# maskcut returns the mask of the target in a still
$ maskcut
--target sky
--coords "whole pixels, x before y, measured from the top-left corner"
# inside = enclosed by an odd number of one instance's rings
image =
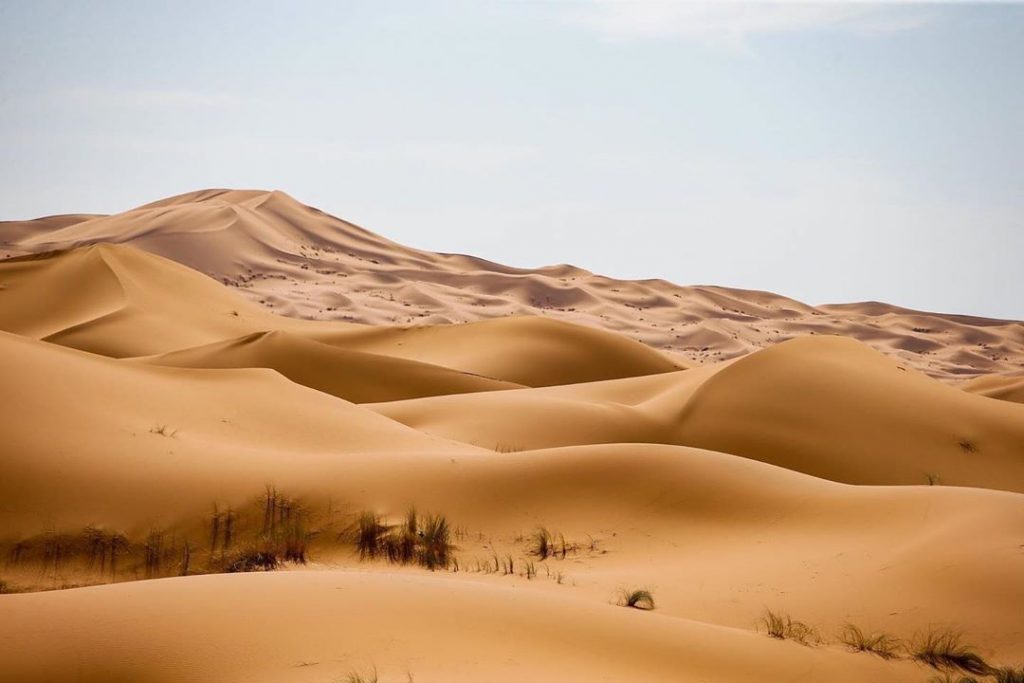
[[[467,253],[523,268],[568,262],[606,275],[769,290],[811,303],[875,300],[926,310],[1024,319],[1024,4],[709,3],[583,0],[575,2],[257,2],[4,0],[0,10],[0,220],[74,212],[114,213],[164,197],[206,187],[273,188],[404,244],[435,251]]]

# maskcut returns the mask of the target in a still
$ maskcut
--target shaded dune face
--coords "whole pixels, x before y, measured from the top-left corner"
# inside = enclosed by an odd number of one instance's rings
[[[24,254],[101,243],[128,244],[189,266],[233,287],[251,301],[291,317],[379,324],[429,324],[466,322],[515,315],[539,315],[615,332],[700,365],[735,358],[790,338],[807,335],[839,335],[856,338],[910,368],[953,383],[982,375],[1019,372],[1024,363],[1024,326],[1020,322],[914,311],[876,302],[815,307],[773,293],[708,286],[679,286],[663,280],[618,281],[567,264],[535,269],[513,268],[470,256],[434,253],[407,247],[301,203],[284,193],[253,190],[205,190],[173,197],[112,216],[58,216],[31,221],[0,223],[0,254]]]
[[[991,667],[1023,664],[1024,416],[1014,366],[1020,323],[918,313],[877,304],[815,308],[768,293],[605,279],[569,266],[524,271],[464,256],[432,254],[402,247],[275,192],[213,190],[174,197],[111,217],[65,216],[0,226],[0,241],[19,256],[0,263],[0,484],[0,681],[353,681],[353,673],[384,681],[925,681],[943,673],[911,656],[922,637],[947,627]],[[853,651],[841,634],[846,623],[891,639],[884,655]],[[798,622],[777,639],[766,634],[765,609]],[[647,590],[654,610],[626,609],[628,592]],[[984,373],[959,387],[948,379]]]

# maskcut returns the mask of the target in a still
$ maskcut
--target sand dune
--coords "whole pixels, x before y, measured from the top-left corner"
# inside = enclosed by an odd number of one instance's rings
[[[1024,373],[1016,373],[1008,375],[993,375],[981,376],[962,385],[963,390],[992,398],[1020,403],[1024,403]]]
[[[934,629],[952,628],[993,666],[1023,664],[1024,406],[1021,399],[1022,323],[910,311],[879,303],[813,307],[770,293],[607,279],[567,265],[529,270],[403,247],[274,192],[214,190],[170,198],[115,216],[64,216],[0,225],[0,239],[16,257],[0,262],[0,379],[8,402],[0,416],[0,594],[1,681],[333,681],[357,671],[390,681],[926,681],[940,672],[909,657],[909,644]],[[899,640],[893,659],[849,651],[837,633],[848,622]],[[809,634],[769,639],[761,620],[767,608],[807,623]],[[617,605],[621,589],[648,588],[657,604],[646,612]]]
[[[934,481],[950,484],[1024,491],[1024,459],[1020,458],[1024,435],[1024,410],[1014,404],[985,400],[903,368],[855,341],[832,337],[808,337],[778,345],[728,364],[654,377],[639,389],[639,380],[625,380],[637,393],[628,397],[610,393],[611,383],[603,383],[601,392],[588,396],[591,386],[563,387],[556,391],[522,390],[483,396],[456,396],[395,402],[372,406],[378,412],[421,431],[484,447],[521,450],[584,443],[646,442],[697,446],[749,457],[832,480],[858,484],[919,484]]]
[[[337,347],[285,332],[258,332],[240,338],[142,359],[147,362],[164,366],[199,368],[271,368],[296,383],[357,403],[390,401],[445,394],[467,393],[517,388],[521,385],[457,371],[431,364]]]
[[[837,334],[858,339],[914,369],[951,381],[983,375],[1019,372],[1024,365],[1024,326],[1020,322],[914,311],[874,302],[815,307],[772,293],[707,286],[682,287],[662,280],[619,281],[566,265],[534,269],[513,268],[469,256],[439,254],[406,247],[305,205],[283,193],[252,190],[204,190],[166,199],[113,216],[56,218],[0,224],[0,244],[13,255],[107,242],[129,244],[190,266],[239,289],[249,299],[292,317],[388,324],[464,322],[513,315],[541,315],[615,332],[702,364],[741,356],[792,337],[810,334]]]
[[[149,582],[126,600],[126,585],[81,590],[61,601],[53,595],[11,596],[8,615],[24,628],[3,641],[6,666],[0,681],[22,681],[61,676],[72,667],[82,683],[117,680],[178,681],[307,681],[344,680],[351,672],[378,672],[382,681],[496,681],[549,680],[554,673],[559,681],[661,681],[665,682],[799,680],[809,675],[832,681],[918,681],[921,673],[910,664],[891,664],[834,650],[813,651],[736,630],[634,612],[565,597],[479,584],[457,585],[443,579],[382,574],[319,572],[315,574],[252,575]],[[41,643],[64,642],[62,647],[44,659],[31,659]],[[154,623],[155,629],[122,636],[121,623]],[[248,633],[244,641],[238,637],[239,625],[266,624]],[[154,639],[172,647],[153,648]]]

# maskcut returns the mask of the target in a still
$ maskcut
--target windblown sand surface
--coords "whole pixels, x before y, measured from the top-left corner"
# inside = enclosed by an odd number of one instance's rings
[[[1024,370],[1024,325],[1020,322],[914,311],[875,302],[814,307],[773,293],[708,286],[679,286],[663,280],[619,281],[566,264],[532,270],[514,268],[463,255],[439,254],[406,247],[305,205],[283,193],[251,190],[205,190],[166,199],[113,216],[71,215],[0,224],[0,255],[19,255],[105,242],[127,244],[171,259],[237,288],[248,299],[289,317],[392,325],[458,323],[515,315],[540,315],[618,333],[699,364],[735,358],[797,336],[836,334],[855,338],[908,367],[948,381]]]
[[[927,681],[940,672],[907,654],[927,633],[952,628],[992,666],[1024,665],[1024,421],[1021,323],[911,312],[879,304],[813,307],[765,293],[606,279],[568,266],[527,271],[401,247],[273,192],[208,191],[173,198],[112,217],[65,216],[0,226],[13,258],[0,262],[0,373],[7,402],[0,414],[0,593],[0,671],[0,681],[344,681],[376,671],[381,682],[576,681]],[[837,636],[846,623],[899,640],[890,658],[850,650]],[[807,624],[814,632],[772,639],[762,621],[767,609]],[[416,549],[405,563],[399,545],[359,549],[360,518],[382,536]],[[425,559],[438,514],[447,522],[451,545],[441,563]],[[644,588],[654,596],[653,611],[620,606],[620,591]],[[405,535],[410,507],[418,510],[416,532]],[[268,555],[276,571],[248,571]]]

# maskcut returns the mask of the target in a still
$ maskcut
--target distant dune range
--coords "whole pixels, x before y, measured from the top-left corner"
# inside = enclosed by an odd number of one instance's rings
[[[404,248],[276,193],[206,190],[109,217],[66,216],[0,225],[0,294],[0,466],[0,594],[0,657],[0,681],[347,681],[353,672],[379,672],[381,682],[562,681],[886,681],[922,683],[939,672],[897,648],[892,659],[850,651],[837,634],[846,622],[910,643],[933,629],[951,628],[992,665],[1024,667],[1024,383],[1021,323],[909,312],[879,304],[813,308],[772,294],[654,282],[619,282],[566,266],[529,271]],[[440,512],[451,526],[452,557],[439,572],[360,555],[352,539],[365,520],[399,531],[411,506],[423,519]],[[284,555],[276,572],[234,573],[237,558],[298,539],[303,561]],[[812,627],[807,644],[768,637],[760,619],[769,608]],[[649,588],[657,608],[646,612],[616,605],[621,588]],[[552,548],[537,553],[541,527]]]
[[[127,244],[174,260],[239,289],[249,299],[290,317],[381,324],[428,324],[472,321],[512,315],[540,315],[612,331],[700,364],[734,358],[798,335],[837,334],[855,338],[923,373],[949,381],[1024,371],[1024,326],[1021,322],[913,311],[877,302],[812,306],[772,293],[707,286],[679,286],[663,280],[620,281],[564,264],[531,270],[508,267],[470,256],[431,253],[403,246],[303,204],[284,193],[248,190],[205,190],[166,199],[112,216],[71,215],[0,224],[0,254],[19,255],[105,242]]]

